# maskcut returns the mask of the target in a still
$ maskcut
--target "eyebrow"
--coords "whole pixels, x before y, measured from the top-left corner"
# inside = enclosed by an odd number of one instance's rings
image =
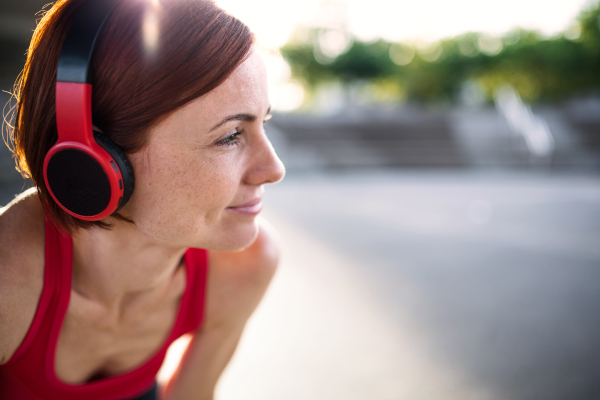
[[[212,128],[209,132],[211,132],[219,128],[225,124],[232,121],[237,121],[252,122],[256,121],[257,117],[257,116],[250,114],[245,113],[242,113],[233,115],[227,117]],[[269,106],[269,107],[265,116],[265,117],[269,115],[271,111],[271,106]]]

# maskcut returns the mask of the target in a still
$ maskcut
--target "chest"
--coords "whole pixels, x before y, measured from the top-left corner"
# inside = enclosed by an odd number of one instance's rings
[[[61,382],[72,384],[79,384],[106,377],[118,375],[128,372],[143,364],[162,348],[169,336],[178,316],[184,285],[176,284],[165,295],[145,304],[120,310],[120,312],[111,312],[95,304],[72,293],[57,342],[54,363],[56,375]]]

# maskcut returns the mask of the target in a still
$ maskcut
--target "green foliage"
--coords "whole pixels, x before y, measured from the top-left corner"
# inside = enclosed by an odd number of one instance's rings
[[[371,93],[380,94],[374,97],[385,101],[406,99],[422,102],[452,101],[457,99],[465,82],[476,82],[488,100],[493,98],[493,94],[500,85],[508,83],[515,87],[524,99],[531,101],[550,101],[600,89],[600,3],[595,6],[582,11],[577,21],[579,28],[574,28],[576,32],[581,31],[578,38],[567,34],[548,39],[533,31],[517,30],[509,33],[501,38],[493,38],[477,33],[468,33],[424,47],[416,44],[396,44],[383,41],[363,42],[356,40],[338,57],[325,61],[318,57],[320,29],[306,31],[302,40],[292,41],[281,49],[282,54],[291,66],[293,76],[304,83],[309,91],[314,93],[322,84],[334,81],[352,85],[358,82],[372,86]]]

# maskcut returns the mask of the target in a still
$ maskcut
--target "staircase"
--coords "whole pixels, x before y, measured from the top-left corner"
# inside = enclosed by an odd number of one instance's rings
[[[294,152],[297,157],[292,157],[292,167],[297,165],[303,155],[308,157],[314,166],[332,168],[375,167],[436,167],[453,168],[466,166],[465,160],[453,136],[447,116],[440,114],[433,114],[417,109],[368,109],[350,108],[335,116],[281,115],[276,117],[271,124],[284,139],[288,152]]]
[[[394,108],[373,108],[349,107],[339,114],[333,115],[288,114],[278,115],[267,126],[269,136],[288,169],[332,168],[336,169],[391,168],[451,168],[491,169],[600,170],[600,112],[583,112],[580,104],[570,108],[566,106],[538,107],[532,111],[547,124],[554,140],[554,148],[551,154],[543,157],[532,155],[523,137],[512,132],[506,120],[494,107],[429,109],[413,106]]]

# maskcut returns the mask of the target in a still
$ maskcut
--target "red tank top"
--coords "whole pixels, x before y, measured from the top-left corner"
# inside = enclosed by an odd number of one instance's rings
[[[132,398],[140,395],[152,387],[170,344],[179,337],[200,327],[203,317],[205,291],[207,272],[207,250],[189,248],[184,257],[186,272],[186,287],[174,325],[164,345],[142,365],[124,374],[105,378],[78,385],[62,383],[55,374],[54,363],[58,337],[66,314],[71,292],[72,242],[70,235],[59,233],[50,222],[46,219],[45,258],[44,283],[41,297],[33,321],[23,342],[8,362],[0,367],[0,400],[114,400]]]

